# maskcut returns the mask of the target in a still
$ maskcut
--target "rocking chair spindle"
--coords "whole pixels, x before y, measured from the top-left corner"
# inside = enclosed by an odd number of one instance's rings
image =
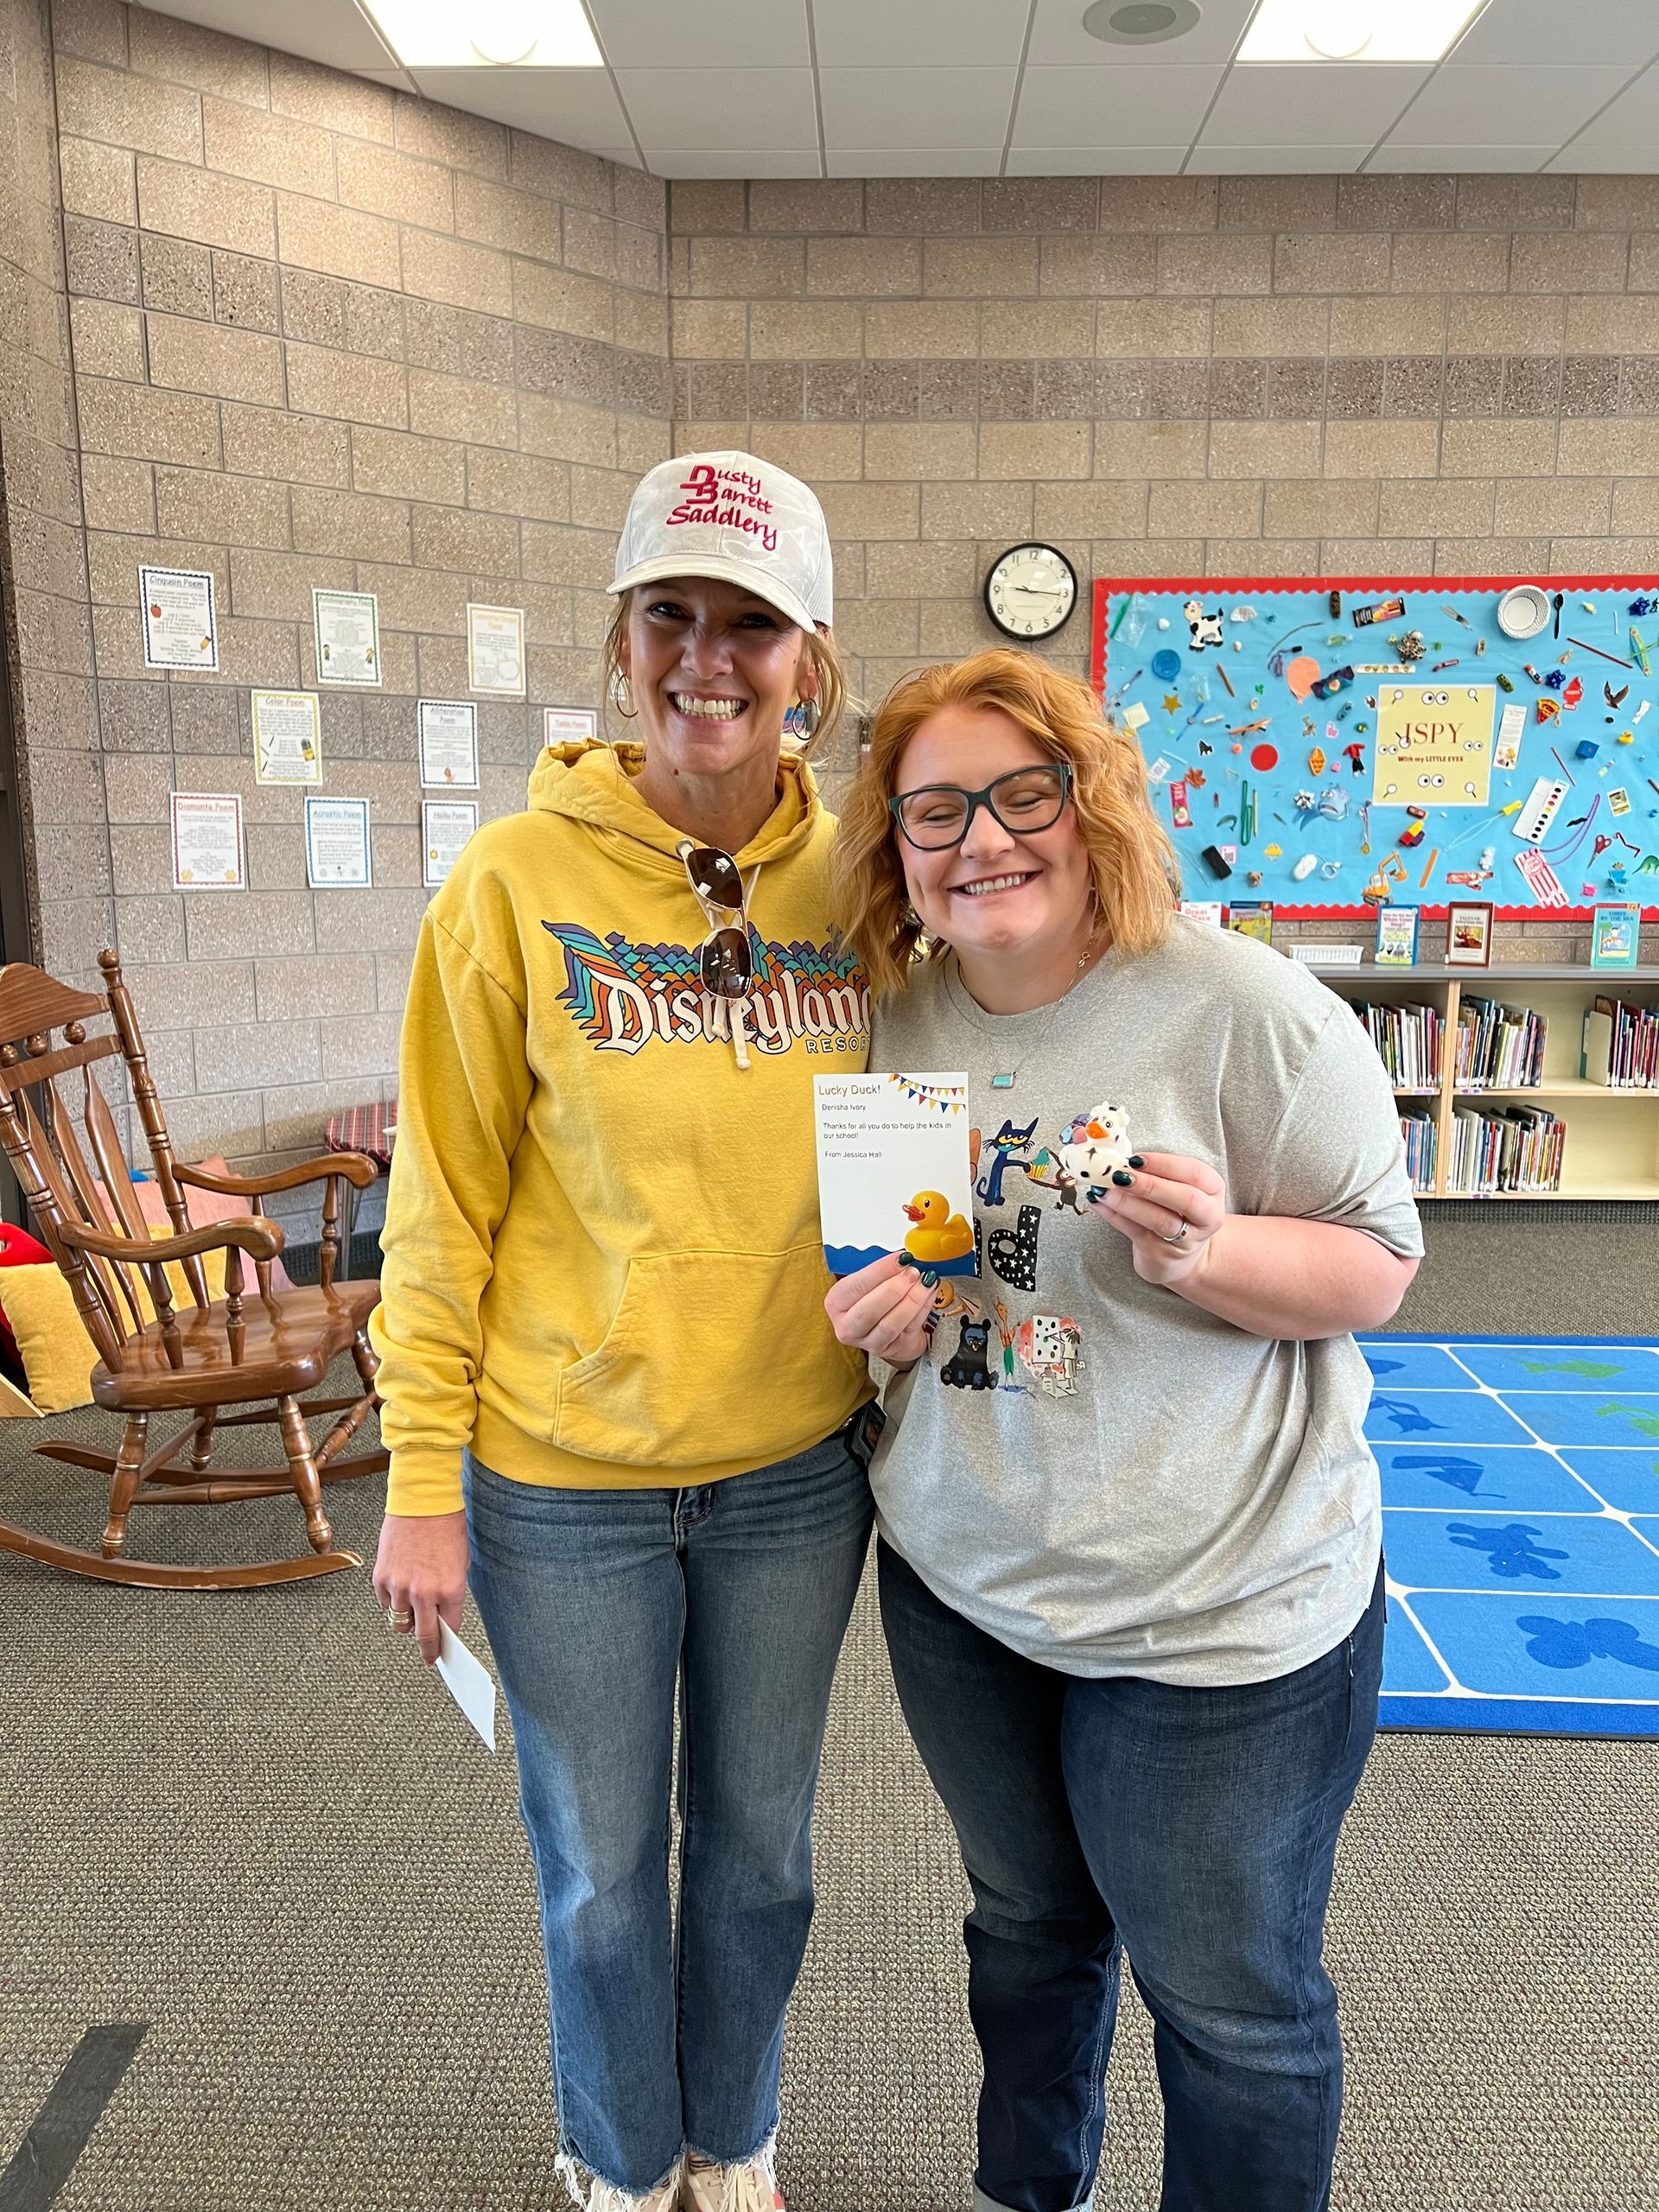
[[[335,1547],[321,1486],[385,1470],[385,1451],[339,1458],[378,1402],[366,1323],[378,1299],[378,1281],[334,1282],[343,1185],[366,1188],[378,1171],[364,1154],[334,1154],[261,1177],[220,1175],[177,1164],[130,995],[115,952],[100,953],[103,994],[79,993],[24,963],[0,968],[0,1137],[43,1240],[67,1281],[99,1361],[91,1376],[93,1401],[125,1421],[116,1453],[55,1441],[36,1447],[41,1455],[110,1477],[107,1520],[98,1551],[66,1545],[0,1522],[0,1548],[104,1580],[168,1588],[246,1588],[360,1567],[360,1556]],[[310,1552],[245,1566],[167,1566],[127,1556],[128,1520],[141,1506],[226,1503],[288,1493],[300,1503]],[[318,1286],[273,1289],[270,1264],[284,1249],[283,1231],[264,1211],[268,1196],[321,1180],[326,1185]],[[113,1112],[96,1072],[105,1060],[123,1063],[171,1234],[152,1237],[137,1204]],[[277,1425],[287,1467],[213,1467],[214,1440],[220,1432],[260,1422]],[[198,1227],[189,1217],[189,1189],[248,1200],[249,1213]],[[308,1398],[337,1355],[349,1351],[363,1389],[346,1398]],[[202,1256],[225,1252],[224,1297],[212,1299]],[[184,1422],[152,1445],[151,1416],[178,1413]],[[314,1449],[307,1420],[330,1413],[340,1416]],[[179,1306],[167,1268],[176,1262],[188,1298]],[[246,1289],[244,1258],[252,1261],[253,1289]],[[105,1033],[90,1036],[88,1024],[107,1020]]]

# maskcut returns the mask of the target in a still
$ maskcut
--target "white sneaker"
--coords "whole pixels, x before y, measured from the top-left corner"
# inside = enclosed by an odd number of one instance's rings
[[[785,2199],[776,2183],[774,2148],[770,2145],[756,2157],[738,2165],[721,2165],[688,2153],[683,2175],[680,2212],[786,2212]]]

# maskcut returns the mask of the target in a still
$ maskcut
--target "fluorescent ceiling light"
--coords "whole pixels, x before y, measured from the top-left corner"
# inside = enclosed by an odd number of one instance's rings
[[[416,69],[523,66],[543,67],[601,67],[604,64],[580,0],[361,0],[390,46],[404,65]]]
[[[1487,0],[1261,0],[1236,59],[1242,62],[1316,62],[1328,60],[1391,63],[1439,60],[1485,4]]]

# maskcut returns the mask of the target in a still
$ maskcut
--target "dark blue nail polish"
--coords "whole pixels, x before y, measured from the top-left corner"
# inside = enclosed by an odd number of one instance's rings
[[[1131,1168],[1137,1169],[1144,1168],[1145,1163],[1144,1157],[1138,1155],[1130,1155],[1128,1161],[1128,1165]]]
[[[1112,1180],[1114,1184],[1121,1187],[1128,1187],[1132,1185],[1134,1179],[1129,1173],[1122,1170],[1114,1171]]]

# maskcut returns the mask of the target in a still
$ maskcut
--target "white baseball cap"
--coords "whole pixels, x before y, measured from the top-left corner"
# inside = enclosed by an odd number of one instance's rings
[[[833,619],[833,563],[828,531],[819,500],[808,486],[774,464],[742,451],[727,450],[676,457],[650,470],[635,489],[620,538],[613,595],[636,586],[683,576],[725,580],[754,593],[802,628],[830,627]]]

